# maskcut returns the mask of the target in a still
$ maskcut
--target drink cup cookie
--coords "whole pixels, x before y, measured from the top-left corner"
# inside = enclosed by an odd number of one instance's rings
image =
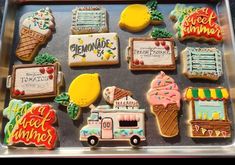
[[[24,20],[20,31],[20,40],[17,47],[16,51],[16,55],[20,60],[25,61],[32,61],[34,57],[38,52],[41,46],[47,43],[49,39],[52,35],[52,31],[55,27],[54,18],[52,14],[50,9],[47,7],[48,8],[43,8],[35,12]]]
[[[5,136],[4,137],[4,143],[8,146],[22,146],[22,144],[25,146],[35,146],[39,148],[45,148],[50,150],[55,148],[58,138],[56,130],[53,126],[57,119],[56,115],[56,111],[50,105],[46,104],[35,104],[31,102],[26,102],[19,100],[14,99],[9,102],[9,104],[3,111],[3,116],[9,120],[6,125],[4,131]]]
[[[177,85],[173,79],[165,74],[166,73],[162,72],[160,74],[156,76],[154,80],[151,83],[151,87],[149,91],[147,93],[147,99],[150,105],[151,112],[155,115],[160,134],[164,137],[172,137],[177,136],[179,132],[178,123],[178,113],[180,109],[180,100],[181,96]]]

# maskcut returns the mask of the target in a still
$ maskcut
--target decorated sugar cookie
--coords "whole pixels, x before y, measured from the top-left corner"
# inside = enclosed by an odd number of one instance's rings
[[[97,7],[88,6],[90,7],[83,7],[75,8],[72,12],[72,26],[71,28],[72,34],[82,34],[97,33],[101,33],[108,32],[108,25],[107,20],[108,20],[107,16],[107,12],[105,8],[96,6]]]
[[[145,124],[144,117],[145,109],[139,109],[139,102],[132,98],[132,93],[124,89],[119,88],[115,86],[104,88],[103,93],[103,97],[108,103],[113,104],[113,107],[107,105],[103,105],[91,108],[91,113],[90,117],[88,117],[87,121],[87,125],[83,127],[80,131],[80,141],[86,141],[91,146],[96,146],[99,141],[129,141],[131,145],[136,146],[140,144],[141,142],[146,140],[145,133]]]
[[[155,0],[150,0],[146,5],[138,4],[133,4],[126,7],[122,12],[120,18],[119,25],[121,29],[126,30],[132,32],[139,32],[143,30],[149,26],[150,24],[157,25],[162,23],[163,21],[163,17],[162,13],[157,10],[157,1]]]
[[[111,65],[118,64],[119,62],[119,43],[117,33],[99,33],[95,34],[75,35],[70,35],[69,39],[68,56],[68,60],[69,66],[73,67],[78,66],[84,66],[105,65]]]
[[[54,22],[54,18],[49,8],[43,8],[35,12],[24,20],[22,24],[22,27],[20,31],[20,40],[18,44],[18,46],[16,50],[16,55],[20,60],[25,61],[31,61],[35,58],[34,57],[38,52],[41,46],[47,43],[49,39],[52,35],[52,30],[54,30],[55,26]]]
[[[188,39],[200,40],[204,41],[213,42],[220,42],[223,40],[221,27],[217,23],[217,16],[215,12],[212,8],[207,7],[197,8],[189,7],[185,9],[182,7],[176,6],[175,10],[173,10],[172,18],[178,20],[175,25],[175,28],[177,32],[176,35],[178,39],[182,41]],[[181,14],[180,16],[178,11],[181,11],[182,10]]]
[[[127,49],[127,60],[129,64],[129,69],[132,70],[175,70],[176,68],[176,62],[177,50],[175,47],[175,43],[173,38],[157,38],[155,39],[142,37],[144,38],[130,38],[129,41],[129,45]]]
[[[23,144],[27,146],[33,145],[37,147],[42,147],[48,149],[52,149],[55,147],[57,139],[58,139],[57,135],[56,130],[52,125],[56,122],[56,112],[50,105],[46,104],[45,105],[39,104],[34,104],[31,102],[24,102],[21,100],[12,99],[7,108],[4,109],[3,113],[4,117],[5,117],[9,120],[5,127],[4,132],[5,134],[4,139],[4,143],[9,146],[16,146],[19,144]]]
[[[188,110],[190,115],[189,120],[190,129],[189,132],[189,136],[193,138],[231,138],[231,122],[228,117],[227,106],[226,102],[229,98],[229,94],[226,88],[221,87],[215,88],[198,88],[190,87],[187,88],[184,96],[185,100],[189,102]]]
[[[158,75],[157,75],[151,83],[151,87],[149,91],[147,93],[147,99],[150,105],[151,112],[155,115],[160,134],[164,137],[172,137],[177,136],[179,132],[178,123],[178,113],[180,109],[180,101],[181,97],[178,86],[177,85],[174,80],[163,72],[162,72]]]
[[[75,78],[70,85],[67,93],[63,93],[56,97],[54,101],[62,105],[67,106],[67,110],[68,114],[71,119],[76,120],[79,116],[81,108],[90,106],[98,97],[99,96],[101,87],[100,86],[99,76],[96,72],[95,74],[82,74]]]
[[[188,47],[184,50],[183,50],[181,54],[182,54],[181,58],[183,66],[182,67],[182,71],[184,75],[190,79],[196,78],[201,79],[218,80],[219,78],[223,73],[222,59],[222,55],[221,51],[215,48],[210,48]]]
[[[10,94],[12,98],[21,99],[26,100],[24,99],[41,98],[46,98],[53,97],[57,96],[60,92],[60,89],[63,84],[63,74],[60,70],[60,64],[58,63],[56,58],[46,53],[47,54],[40,54],[40,55],[36,57],[36,63],[39,63],[37,64],[29,64],[15,65],[14,64],[12,73],[9,77],[8,75],[7,87],[10,88]]]

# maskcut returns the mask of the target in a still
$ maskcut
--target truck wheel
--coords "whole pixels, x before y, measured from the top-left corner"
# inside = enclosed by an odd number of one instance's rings
[[[140,144],[140,138],[137,136],[132,136],[130,140],[131,145],[136,146]]]
[[[88,144],[91,146],[96,146],[98,143],[98,138],[95,136],[92,136],[88,137]]]

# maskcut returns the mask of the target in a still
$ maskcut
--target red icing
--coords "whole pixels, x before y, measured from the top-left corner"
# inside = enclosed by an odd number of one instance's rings
[[[168,50],[170,49],[169,45],[165,45],[164,47],[167,51]]]
[[[181,26],[181,37],[183,38],[192,37],[196,37],[209,39],[213,39],[217,41],[221,41],[222,40],[222,36],[221,27],[216,23],[217,17],[216,13],[210,8],[205,7],[191,13],[187,16],[184,19]]]
[[[135,61],[134,59],[134,64],[137,65],[141,64],[140,63],[138,59],[136,59]]]
[[[48,74],[52,74],[54,71],[55,70],[51,67],[47,67],[46,71]]]
[[[164,46],[166,45],[166,42],[165,41],[161,41],[161,45]]]
[[[144,61],[141,60],[140,63],[140,65],[144,65]]]
[[[17,143],[21,142],[27,145],[33,144],[37,146],[43,146],[47,148],[48,149],[53,149],[55,145],[57,138],[56,130],[52,125],[56,120],[56,114],[54,109],[49,105],[45,105],[35,104],[17,123],[16,129],[13,131],[12,136],[12,141],[13,143]]]
[[[21,91],[21,95],[25,95],[25,91]]]
[[[49,79],[53,79],[53,75],[51,74],[47,77],[49,77]]]
[[[40,73],[44,74],[45,72],[45,67],[44,69],[43,67],[39,69]]]
[[[17,96],[21,94],[21,92],[17,89],[16,89],[13,91],[15,93],[13,94]]]
[[[156,41],[155,44],[156,46],[160,46],[160,42],[158,41]]]

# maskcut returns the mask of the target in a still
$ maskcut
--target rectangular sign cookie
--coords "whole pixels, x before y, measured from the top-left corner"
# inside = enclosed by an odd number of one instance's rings
[[[174,70],[176,69],[176,65],[175,60],[176,60],[175,56],[176,54],[175,50],[174,41],[172,38],[159,38],[155,40],[156,39],[148,38],[130,38],[129,41],[129,46],[127,50],[127,59],[129,63],[129,69],[132,70]]]
[[[107,65],[118,64],[119,62],[119,46],[117,33],[96,33],[98,34],[77,35],[70,35],[69,40],[68,56],[68,60],[69,66],[73,67],[74,66],[84,66],[103,65]]]
[[[72,34],[80,34],[97,33],[108,32],[107,16],[107,12],[105,8],[101,7],[93,7],[89,6],[91,7],[83,7],[75,8],[72,12],[72,26],[71,28]]]
[[[8,79],[7,87],[11,88],[10,93],[12,98],[22,99],[35,98],[41,98],[54,97],[58,94],[60,85],[62,85],[62,80],[61,75],[62,73],[58,71],[59,67],[57,63],[54,64],[44,65],[24,64],[26,65],[14,65],[12,74]]]

